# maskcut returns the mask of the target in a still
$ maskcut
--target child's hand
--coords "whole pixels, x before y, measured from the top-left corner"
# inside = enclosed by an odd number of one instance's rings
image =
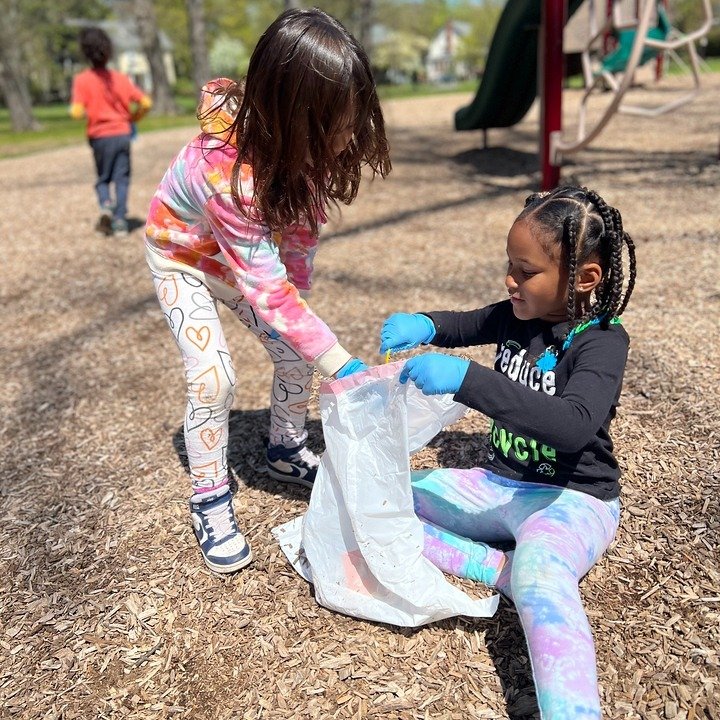
[[[380,333],[381,337],[380,354],[408,350],[431,341],[435,334],[435,326],[428,316],[420,314],[395,313],[386,319]]]
[[[440,354],[426,354],[409,359],[405,364],[400,374],[399,382],[404,383],[410,378],[425,395],[448,394],[455,394],[460,388],[467,372],[470,361],[455,356]]]
[[[357,358],[353,358],[340,368],[336,374],[336,378],[339,379],[368,369],[368,366],[363,362]]]

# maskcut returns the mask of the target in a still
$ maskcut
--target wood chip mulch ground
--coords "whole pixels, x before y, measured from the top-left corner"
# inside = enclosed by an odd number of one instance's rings
[[[0,422],[0,716],[8,718],[163,718],[223,719],[365,718],[399,719],[538,718],[528,658],[516,614],[506,602],[489,621],[458,618],[412,630],[362,622],[318,607],[310,588],[287,564],[270,530],[305,511],[307,492],[285,490],[262,473],[262,438],[267,426],[270,364],[257,342],[227,315],[226,331],[239,379],[231,426],[231,461],[238,485],[235,510],[257,556],[250,569],[222,579],[203,568],[188,519],[181,428],[184,402],[180,360],[156,302],[143,258],[141,222],[150,197],[170,158],[193,131],[183,129],[141,134],[135,146],[131,208],[136,220],[129,238],[109,239],[95,235],[91,153],[85,145],[0,162],[0,192],[3,406]],[[638,247],[639,283],[625,320],[633,345],[614,436],[623,472],[623,519],[616,543],[580,585],[595,636],[605,718],[720,719],[720,578],[718,545],[720,526],[720,345],[718,101],[720,77],[708,75],[701,98],[673,114],[647,120],[618,115],[592,147],[567,161],[564,178],[593,187],[620,210]],[[357,202],[334,217],[322,237],[312,304],[352,352],[374,363],[381,321],[390,311],[474,307],[501,298],[505,235],[528,193],[537,189],[537,108],[517,127],[490,132],[490,148],[482,151],[480,133],[454,133],[451,114],[470,97],[449,95],[385,103],[395,168],[391,178],[364,186]],[[485,450],[486,418],[471,412],[412,460],[417,467],[474,465]],[[312,445],[323,448],[315,397],[310,422]],[[648,101],[672,92],[672,83],[652,92],[634,91]],[[579,94],[567,92],[566,113],[570,119]],[[462,583],[465,590],[482,596],[487,590]]]

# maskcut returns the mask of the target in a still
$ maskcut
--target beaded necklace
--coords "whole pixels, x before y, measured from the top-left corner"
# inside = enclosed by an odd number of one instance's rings
[[[539,368],[542,372],[547,372],[552,370],[556,367],[558,360],[558,352],[554,345],[551,345],[539,356],[534,365]],[[602,321],[603,316],[585,322],[575,327],[569,332],[562,345],[561,352],[567,351],[576,336],[583,332],[590,327],[598,324]],[[613,325],[621,323],[620,317],[613,317],[608,324]]]

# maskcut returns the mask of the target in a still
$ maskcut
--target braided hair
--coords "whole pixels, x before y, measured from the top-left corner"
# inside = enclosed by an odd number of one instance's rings
[[[561,256],[568,265],[568,293],[567,312],[570,323],[569,332],[572,336],[574,329],[586,323],[599,323],[604,329],[626,309],[635,284],[636,274],[635,245],[624,229],[620,212],[608,204],[595,192],[584,187],[564,186],[547,193],[536,193],[526,199],[525,206],[519,217],[537,230],[545,242],[561,245]],[[591,259],[597,259],[603,274],[602,280],[592,293],[588,308],[579,314],[576,293],[576,269]],[[623,267],[623,250],[626,246],[628,254],[629,275],[626,283]]]

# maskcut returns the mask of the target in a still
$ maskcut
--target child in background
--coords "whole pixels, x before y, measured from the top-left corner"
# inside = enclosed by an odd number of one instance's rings
[[[546,720],[587,720],[601,717],[593,640],[577,584],[608,548],[619,525],[619,471],[608,430],[619,400],[630,338],[618,320],[629,300],[636,280],[634,244],[624,231],[620,213],[586,188],[566,187],[530,197],[507,235],[507,300],[473,311],[391,315],[382,327],[380,352],[406,350],[426,343],[447,348],[497,344],[494,370],[452,355],[426,353],[408,360],[401,371],[400,382],[412,381],[427,395],[452,392],[454,399],[491,417],[491,451],[482,469],[442,469],[414,472],[412,482],[416,510],[426,529],[424,554],[443,571],[494,586],[514,602],[527,640],[541,716]],[[515,540],[515,550],[504,553],[488,544]],[[623,248],[629,254],[629,278],[624,289]]]
[[[151,108],[151,99],[124,74],[106,67],[114,51],[111,40],[100,27],[87,27],[80,31],[79,39],[82,52],[92,67],[79,73],[73,80],[70,114],[75,119],[87,118],[87,136],[93,152],[97,176],[95,187],[100,208],[100,215],[96,228],[101,234],[123,236],[128,234],[127,203],[131,172],[130,157],[130,144],[133,124],[141,119]],[[114,185],[114,201],[111,196],[111,185]]]
[[[269,475],[278,481],[312,487],[320,459],[307,447],[305,423],[314,365],[324,377],[343,377],[366,366],[343,349],[328,326],[307,306],[319,229],[329,204],[350,203],[356,198],[363,164],[384,177],[391,169],[382,114],[367,56],[359,44],[338,21],[318,9],[285,11],[265,32],[254,49],[244,85],[220,78],[205,86],[198,114],[203,132],[180,151],[162,180],[151,203],[146,228],[148,261],[160,303],[182,355],[188,387],[184,432],[193,489],[190,505],[192,522],[206,565],[218,572],[232,572],[251,562],[251,551],[236,523],[227,479],[228,416],[233,403],[236,378],[218,315],[217,301],[224,303],[264,346],[274,363],[267,462]]]

